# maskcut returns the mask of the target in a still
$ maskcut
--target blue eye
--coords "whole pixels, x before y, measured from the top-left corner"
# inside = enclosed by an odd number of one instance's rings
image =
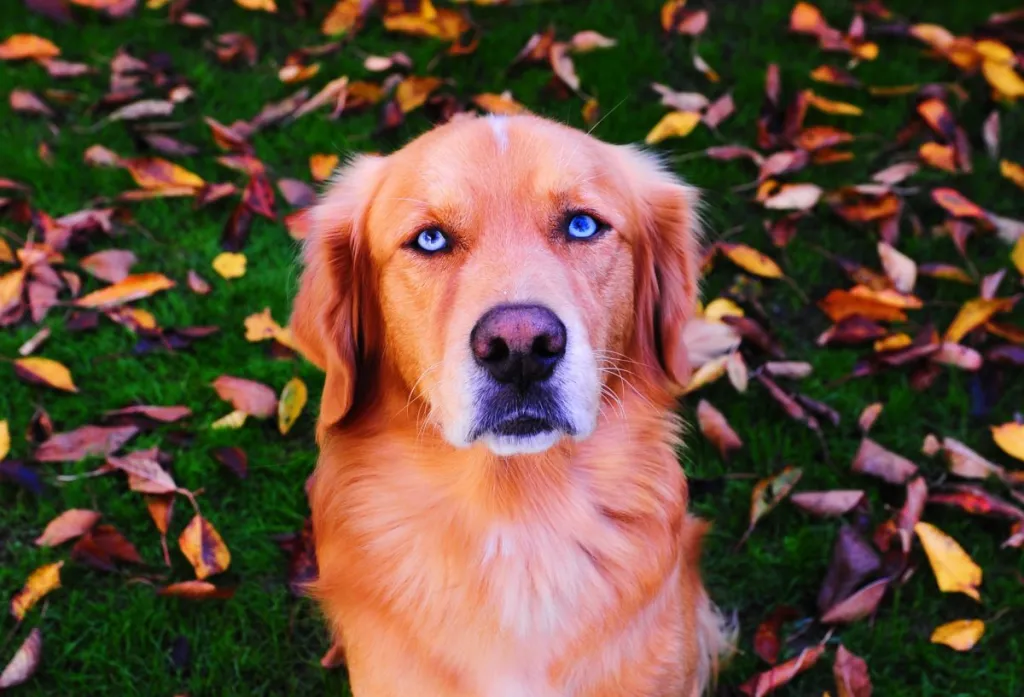
[[[438,228],[429,228],[420,232],[417,237],[415,244],[422,251],[429,253],[434,253],[442,250],[448,246],[448,240],[444,233]]]
[[[599,226],[596,220],[592,216],[584,214],[577,214],[570,219],[567,228],[567,232],[570,238],[579,239],[588,239],[594,236],[599,230]]]

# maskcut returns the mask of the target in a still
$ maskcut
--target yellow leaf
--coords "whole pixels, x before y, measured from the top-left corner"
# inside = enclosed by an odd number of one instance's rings
[[[13,362],[17,373],[23,378],[32,382],[42,383],[59,390],[77,393],[78,389],[74,383],[70,371],[62,364],[56,361],[41,357],[28,357],[18,359]]]
[[[301,379],[294,377],[283,388],[278,404],[278,423],[280,434],[285,435],[291,429],[301,413],[308,399],[308,391],[306,385]]]
[[[217,430],[226,429],[238,429],[242,427],[248,418],[248,414],[244,411],[240,410],[236,410],[215,421],[211,424],[211,429]]]
[[[172,288],[176,285],[174,281],[160,273],[145,273],[130,275],[116,283],[91,293],[75,301],[76,306],[97,309],[106,309],[147,297],[157,292]]]
[[[985,631],[985,623],[981,620],[975,619],[971,620],[957,620],[937,627],[932,634],[930,639],[932,643],[941,644],[948,646],[958,651],[967,651],[974,647]]]
[[[1024,167],[1016,163],[1004,159],[1000,161],[1000,174],[1011,181],[1024,190]]]
[[[655,144],[672,137],[684,137],[690,134],[701,120],[701,116],[698,112],[675,111],[665,115],[646,136],[645,140],[646,144]]]
[[[1005,63],[985,59],[982,64],[982,73],[992,87],[1006,98],[1013,99],[1024,95],[1024,81],[1014,70],[1013,66]]]
[[[743,309],[733,301],[727,298],[716,298],[705,308],[703,314],[705,318],[710,321],[721,321],[723,317],[730,316],[743,317],[744,313]]]
[[[688,394],[693,392],[708,384],[712,383],[716,381],[726,374],[728,359],[728,355],[720,356],[706,363],[693,373],[690,382],[685,388],[684,393]]]
[[[236,4],[245,9],[257,11],[264,11],[270,13],[277,13],[277,7],[274,0],[235,0]]]
[[[8,307],[21,299],[26,273],[25,268],[19,268],[0,277],[0,314]]]
[[[492,114],[505,115],[514,115],[528,112],[525,106],[513,99],[510,95],[506,94],[483,93],[475,96],[472,101],[480,108]]]
[[[744,244],[720,243],[719,247],[728,258],[734,263],[750,273],[766,278],[783,278],[784,274],[781,268],[770,258],[758,251]]]
[[[863,110],[859,107],[852,104],[831,100],[818,95],[811,90],[805,90],[806,99],[809,105],[825,113],[840,115],[844,115],[859,116],[863,114]]]
[[[197,513],[179,537],[179,546],[182,552],[193,566],[198,579],[203,580],[210,576],[227,570],[230,565],[231,559],[230,551],[217,531],[212,524]]]
[[[442,79],[435,77],[429,77],[409,76],[398,85],[395,91],[395,98],[402,112],[408,113],[423,105],[431,94],[443,84]]]
[[[54,590],[60,588],[60,571],[64,562],[61,561],[45,565],[37,569],[30,575],[22,589],[11,599],[11,614],[19,621],[23,619],[31,608],[43,597]]]
[[[1014,264],[1020,274],[1024,275],[1024,236],[1021,236],[1016,243],[1011,254],[1011,260]]]
[[[339,161],[339,156],[332,154],[315,154],[310,156],[309,161],[310,170],[314,181],[322,181],[328,179],[333,172]]]
[[[943,340],[954,343],[958,342],[969,333],[989,320],[994,314],[1011,309],[1013,304],[1012,300],[1008,298],[998,298],[992,299],[976,298],[965,302],[947,330]]]
[[[0,420],[0,460],[3,460],[8,454],[10,450],[10,437],[9,426],[7,420]]]
[[[974,50],[985,59],[1001,63],[1012,63],[1015,61],[1013,50],[1000,41],[989,39],[983,39],[974,43]]]
[[[914,527],[928,558],[940,589],[944,592],[962,592],[980,603],[980,595],[978,588],[982,582],[982,570],[971,558],[956,541],[931,524],[919,521]]]
[[[121,161],[121,164],[126,167],[137,184],[144,189],[152,190],[177,189],[186,188],[197,189],[205,185],[204,180],[194,173],[178,165],[164,159],[155,157],[141,157]]]
[[[333,36],[343,34],[356,27],[362,15],[363,0],[339,0],[325,18],[321,26],[321,30],[324,34]]]
[[[1024,461],[1024,424],[1019,424],[1015,422],[1011,422],[999,426],[991,427],[992,436],[996,443],[1002,450],[1016,459]]]
[[[319,62],[304,66],[295,64],[283,66],[278,72],[278,76],[281,81],[287,84],[292,84],[305,81],[315,76],[319,71],[321,66]]]
[[[232,279],[239,278],[245,275],[247,260],[244,254],[240,253],[227,252],[223,252],[213,259],[212,265],[213,269],[225,279]]]

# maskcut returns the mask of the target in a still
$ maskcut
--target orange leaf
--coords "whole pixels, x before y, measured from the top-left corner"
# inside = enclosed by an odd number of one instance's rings
[[[197,513],[179,537],[179,545],[183,553],[193,566],[198,579],[203,580],[210,576],[224,571],[229,567],[231,559],[230,552],[217,531],[212,524]]]
[[[386,30],[418,36],[425,36],[451,42],[456,40],[471,27],[462,14],[448,8],[435,9],[429,0],[420,0],[420,13],[405,13],[385,16],[383,22]]]
[[[180,188],[184,187],[198,189],[205,184],[204,180],[197,175],[173,163],[158,157],[140,157],[123,160],[119,163],[128,168],[129,172],[138,185],[144,189],[156,190]]]
[[[952,188],[941,187],[933,190],[932,195],[933,200],[951,215],[957,217],[974,218],[984,220],[988,219],[987,213],[980,207]]]
[[[22,589],[11,600],[11,613],[18,621],[23,620],[29,610],[43,597],[52,591],[61,587],[60,578],[60,571],[64,562],[60,561],[39,567],[30,575]]]
[[[145,273],[128,276],[119,282],[91,293],[75,301],[76,306],[95,309],[107,309],[150,296],[157,292],[172,288],[176,285],[174,281],[159,273]]]
[[[0,44],[0,60],[38,59],[43,58],[51,58],[60,55],[61,51],[55,44],[44,38],[31,34],[14,34]]]
[[[918,154],[922,161],[933,167],[947,172],[954,173],[957,171],[956,159],[956,152],[953,146],[949,145],[944,145],[933,142],[927,142],[922,144],[919,148]]]
[[[1015,422],[1011,422],[999,426],[991,427],[992,436],[996,444],[1006,453],[1019,460],[1024,461],[1024,424],[1020,424]]]
[[[502,94],[485,93],[474,96],[472,101],[480,108],[492,114],[505,115],[512,115],[524,113],[528,111],[525,106],[515,100],[508,93]]]
[[[859,116],[863,114],[863,110],[858,106],[848,103],[831,100],[816,94],[811,90],[804,91],[808,105],[828,114]]]
[[[954,117],[946,104],[938,98],[930,98],[918,104],[917,111],[934,132],[948,142],[954,141],[956,137],[956,125]]]
[[[157,459],[158,453],[158,448],[151,448],[146,450],[131,452],[122,457],[108,455],[107,460],[108,464],[127,473],[129,477],[129,489],[146,494],[166,494],[176,492],[177,487],[171,476],[160,464]]]
[[[75,385],[70,371],[62,364],[56,361],[41,357],[26,357],[15,360],[13,364],[18,376],[30,382],[46,385],[59,390],[76,393],[78,389]]]
[[[395,97],[399,106],[403,113],[408,113],[422,106],[433,92],[437,90],[444,82],[438,77],[429,77],[409,76],[398,85],[395,92]]]
[[[0,315],[4,314],[7,308],[21,300],[23,294],[24,286],[27,270],[24,268],[19,268],[8,273],[0,277]]]
[[[871,319],[883,321],[904,321],[908,318],[900,308],[884,303],[872,298],[859,296],[845,290],[835,289],[828,294],[818,305],[833,321],[838,322],[846,318],[858,315],[866,319]]]
[[[790,16],[790,30],[794,32],[816,35],[820,33],[822,28],[828,26],[819,9],[810,3],[804,2],[798,2],[794,7]]]
[[[734,263],[752,274],[766,278],[780,278],[784,277],[782,270],[772,259],[753,248],[743,244],[719,243],[719,247],[726,256]]]
[[[949,342],[956,343],[973,330],[986,323],[991,317],[997,313],[1011,310],[1014,304],[1013,299],[1009,298],[1000,298],[990,299],[976,298],[965,302],[947,330],[943,340]]]
[[[270,13],[277,13],[277,7],[274,0],[235,0],[237,5],[245,9],[257,11],[262,11]]]
[[[329,178],[332,174],[339,161],[339,156],[332,154],[315,154],[310,156],[309,163],[311,174],[315,181],[323,181]]]
[[[723,459],[728,459],[732,451],[742,448],[743,442],[729,424],[724,415],[706,400],[701,400],[697,408],[697,412],[699,427],[702,433],[719,451]]]
[[[1024,167],[1011,161],[1004,159],[1000,161],[1000,173],[1019,187],[1024,189]]]
[[[931,524],[919,521],[914,527],[928,558],[940,589],[944,592],[962,592],[980,603],[980,595],[978,588],[982,582],[982,570],[971,558],[956,541]]]
[[[357,28],[366,8],[371,4],[363,0],[339,0],[327,15],[321,26],[321,31],[325,34],[331,36],[344,34]]]
[[[991,86],[1003,96],[1008,99],[1014,100],[1019,97],[1024,96],[1024,80],[1018,75],[1011,64],[985,59],[982,63],[982,73]]]
[[[194,600],[217,599],[227,599],[233,597],[235,592],[233,588],[219,588],[210,582],[198,580],[191,580],[172,584],[160,589],[157,595],[182,597]]]
[[[100,512],[83,509],[70,509],[50,521],[40,537],[35,540],[36,546],[49,547],[56,546],[84,534],[94,526],[101,516]]]

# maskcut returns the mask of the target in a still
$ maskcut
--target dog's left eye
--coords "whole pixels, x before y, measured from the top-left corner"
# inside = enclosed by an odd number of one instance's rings
[[[428,253],[433,253],[438,252],[444,249],[448,246],[448,240],[445,234],[439,228],[428,228],[420,232],[417,236],[415,242],[415,247],[421,251]]]
[[[598,233],[602,227],[592,216],[585,214],[576,214],[568,220],[566,231],[569,237],[575,239],[589,239]]]

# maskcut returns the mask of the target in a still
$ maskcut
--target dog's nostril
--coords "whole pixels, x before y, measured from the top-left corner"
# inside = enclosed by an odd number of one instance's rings
[[[478,363],[488,371],[495,380],[504,383],[513,383],[523,387],[549,377],[565,352],[566,344],[566,331],[564,325],[552,311],[542,306],[528,305],[505,305],[496,307],[484,314],[473,329],[470,336],[471,349]]]
[[[482,360],[491,361],[501,361],[507,359],[510,353],[508,345],[501,337],[494,337],[488,343],[486,355]]]

